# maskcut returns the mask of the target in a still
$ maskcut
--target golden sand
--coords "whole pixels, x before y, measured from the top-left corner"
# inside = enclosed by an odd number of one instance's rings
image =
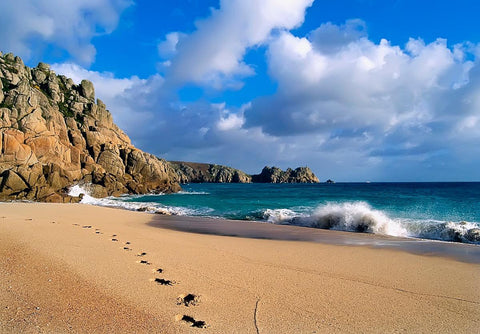
[[[74,204],[1,203],[0,211],[0,333],[230,333],[426,333],[476,333],[480,327],[480,265],[447,258],[411,254],[407,252],[358,246],[345,246],[308,242],[251,239],[189,233],[159,228],[151,225],[152,214]],[[164,218],[182,221],[182,217]]]

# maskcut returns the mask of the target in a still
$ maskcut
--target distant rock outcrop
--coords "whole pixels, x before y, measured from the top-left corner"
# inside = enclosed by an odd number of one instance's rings
[[[85,79],[78,86],[70,79],[54,73],[47,64],[41,63],[35,68],[26,67],[20,58],[10,54],[0,53],[0,199],[25,199],[62,202],[78,200],[65,195],[68,188],[77,183],[91,184],[90,189],[93,196],[101,197],[126,193],[171,192],[179,190],[176,173],[167,162],[134,147],[127,135],[114,124],[110,113],[103,102],[99,100],[95,101],[95,92],[93,84]]]
[[[251,177],[247,174],[239,170],[230,167],[213,164],[209,164],[188,162],[170,161],[170,163],[178,176],[179,182],[184,183],[251,183]]]
[[[257,175],[252,175],[252,182],[261,183],[319,183],[319,180],[311,170],[307,167],[299,167],[294,170],[290,168],[283,172],[280,168],[275,167],[271,167],[265,166],[261,173]]]
[[[225,166],[210,164],[186,162],[170,161],[170,163],[176,172],[181,183],[260,183],[319,183],[318,179],[312,171],[307,167],[300,167],[294,170],[288,168],[285,172],[276,167],[265,167],[259,175],[249,175],[240,170]]]

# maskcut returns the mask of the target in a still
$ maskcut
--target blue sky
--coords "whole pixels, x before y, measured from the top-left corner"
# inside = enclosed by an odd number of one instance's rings
[[[106,102],[116,121],[138,147],[168,159],[221,163],[257,173],[264,165],[276,165],[283,168],[308,165],[323,179],[331,178],[341,181],[407,181],[480,181],[480,65],[480,29],[477,18],[480,6],[477,1],[345,0],[330,1],[312,0],[240,0],[204,1],[196,0],[158,1],[149,0],[51,1],[20,0],[0,3],[0,20],[5,23],[0,33],[0,50],[20,55],[28,65],[35,66],[39,61],[48,62],[56,72],[68,75],[76,81],[87,78],[95,83],[97,96]]]

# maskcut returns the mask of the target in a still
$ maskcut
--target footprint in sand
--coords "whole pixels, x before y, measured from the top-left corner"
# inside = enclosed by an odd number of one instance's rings
[[[167,280],[162,278],[155,278],[153,281],[158,284],[164,286],[171,286],[175,284],[175,282],[171,280]]]
[[[127,251],[131,251],[133,249],[129,249],[131,248],[125,246],[125,247],[122,248]]]
[[[186,315],[176,315],[175,318],[176,321],[182,321],[188,324],[192,327],[201,328],[206,328],[207,326],[208,325],[204,322],[206,321],[195,320],[193,317]]]
[[[81,226],[79,224],[75,223],[71,225],[75,226]]]
[[[163,273],[164,270],[160,268],[153,270],[154,273]]]
[[[199,301],[199,296],[192,294],[188,293],[190,294],[183,294],[178,296],[177,299],[177,305],[182,305],[187,307],[191,306],[195,306],[198,305]]]
[[[114,242],[118,242],[118,239],[114,238],[112,238],[111,241]]]
[[[142,261],[137,261],[137,263],[149,265],[151,265],[151,263],[146,260],[140,260]]]
[[[132,244],[128,241],[124,243],[127,245],[129,245]]]
[[[141,257],[147,255],[147,253],[145,252],[141,252],[139,253],[135,256]]]
[[[82,227],[82,228],[86,229],[90,229],[93,227],[90,225],[85,225],[83,226]]]

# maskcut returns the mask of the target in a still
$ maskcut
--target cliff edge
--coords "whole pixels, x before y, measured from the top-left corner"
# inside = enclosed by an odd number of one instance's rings
[[[91,185],[89,190],[93,196],[100,197],[127,193],[140,194],[152,192],[174,192],[179,190],[178,177],[169,163],[134,147],[127,135],[114,124],[110,113],[100,99],[95,100],[94,84],[84,79],[78,86],[70,79],[54,73],[47,64],[40,63],[34,68],[26,67],[22,60],[10,53],[4,55],[0,53],[0,200],[16,200],[20,199],[61,202],[79,201],[66,195],[69,187],[75,184]]]
[[[283,171],[279,168],[275,167],[271,167],[265,166],[260,174],[252,175],[252,182],[261,183],[319,183],[320,181],[312,171],[307,167],[299,167],[294,170],[288,167],[286,171]]]
[[[190,162],[170,161],[170,163],[177,174],[180,183],[251,183],[251,177],[247,174],[240,170],[225,166],[213,164],[198,163]]]
[[[264,167],[261,174],[249,175],[240,170],[225,166],[213,164],[173,161],[169,161],[172,167],[178,175],[178,179],[180,183],[266,183],[319,183],[320,181],[312,171],[307,167],[299,167],[294,170],[290,168],[284,171],[276,167]]]

